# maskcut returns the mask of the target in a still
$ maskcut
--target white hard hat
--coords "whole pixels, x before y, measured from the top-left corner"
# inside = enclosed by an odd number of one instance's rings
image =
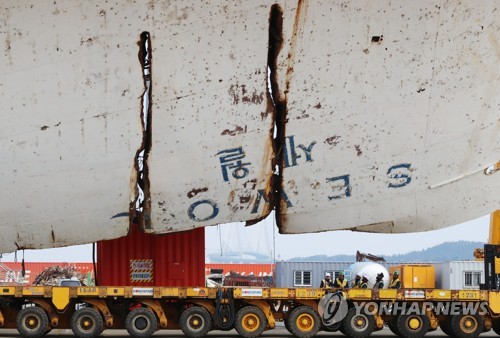
[[[329,272],[327,272],[326,274],[325,272],[325,277],[330,277],[331,276]]]

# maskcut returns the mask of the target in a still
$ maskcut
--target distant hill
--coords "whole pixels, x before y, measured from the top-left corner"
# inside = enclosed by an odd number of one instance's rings
[[[483,247],[484,243],[480,242],[464,241],[458,241],[456,242],[447,242],[425,249],[418,251],[413,251],[405,254],[389,255],[384,256],[387,262],[403,262],[407,263],[428,262],[438,262],[458,260],[474,260],[473,254],[474,249]],[[271,256],[253,252],[227,252],[222,255],[215,253],[207,254],[207,262],[216,263],[272,263],[273,260]],[[326,261],[351,262],[355,261],[355,255],[335,255],[331,256],[323,255],[316,255],[305,257],[297,257],[287,260],[299,262],[304,261]]]
[[[234,264],[243,263],[273,263],[273,258],[269,255],[253,252],[227,252],[222,255],[215,253],[207,254],[207,262],[214,263],[236,263]]]
[[[483,247],[484,243],[480,242],[464,241],[459,241],[455,242],[447,242],[425,249],[418,251],[413,251],[405,254],[389,255],[383,256],[387,262],[403,262],[412,263],[423,262],[438,262],[460,260],[470,260],[474,259],[473,255],[474,249]],[[290,258],[288,261],[335,261],[351,262],[355,261],[355,255],[335,255],[331,256],[323,255],[315,255],[316,256]]]

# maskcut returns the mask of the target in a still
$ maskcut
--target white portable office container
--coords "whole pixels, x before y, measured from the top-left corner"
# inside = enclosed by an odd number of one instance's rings
[[[479,289],[479,284],[484,283],[484,261],[450,261],[452,262],[435,263],[436,279],[436,288],[449,289],[455,290],[462,289]]]

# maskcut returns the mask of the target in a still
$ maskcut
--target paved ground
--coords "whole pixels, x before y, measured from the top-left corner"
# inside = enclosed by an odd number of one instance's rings
[[[279,327],[273,330],[265,332],[262,337],[278,338],[283,337],[294,337],[283,328]],[[181,331],[170,331],[162,330],[155,333],[154,337],[185,338]],[[239,338],[238,334],[234,330],[226,332],[214,331],[209,333],[207,337],[214,338],[218,337],[231,338]],[[125,330],[109,330],[103,332],[102,336],[107,337],[114,337],[121,338],[130,337]],[[71,330],[54,330],[46,337],[59,337],[57,338],[73,337]],[[11,338],[16,338],[20,337],[16,330],[9,330],[0,330],[0,337]],[[383,330],[375,333],[372,336],[380,338],[396,337],[387,329]],[[346,337],[339,333],[319,332],[318,337]],[[426,334],[426,337],[432,338],[433,337],[449,337],[439,330]],[[492,331],[483,334],[479,337],[499,337]]]

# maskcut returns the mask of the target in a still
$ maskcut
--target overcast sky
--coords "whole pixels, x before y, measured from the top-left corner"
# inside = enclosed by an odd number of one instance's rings
[[[294,235],[281,235],[274,231],[276,254],[275,258],[278,260],[304,256],[316,255],[355,254],[357,250],[378,255],[398,254],[416,250],[421,250],[444,242],[461,240],[487,242],[489,234],[489,215],[475,220],[458,225],[434,231],[404,234],[378,234],[347,231],[341,231]],[[208,228],[206,234],[206,248],[208,253],[216,252],[223,255],[228,251],[238,251],[241,246],[241,251],[272,252],[273,243],[273,226],[271,218],[252,227],[245,227],[241,224],[236,227],[228,225],[219,226],[220,230],[215,227]]]
[[[236,223],[206,228],[206,253],[215,253],[224,255],[231,251],[235,252],[254,251],[266,254],[278,260],[295,257],[315,255],[355,254],[356,250],[377,255],[385,255],[405,253],[411,251],[424,249],[448,241],[457,241],[462,240],[487,242],[489,233],[489,215],[473,221],[435,231],[405,234],[376,234],[342,231],[295,235],[281,235],[276,231],[271,217],[258,224],[246,228],[242,223]],[[74,247],[40,250],[25,250],[25,261],[36,262],[92,262],[92,245],[83,245]],[[4,254],[1,261],[13,261],[15,258],[14,254]],[[18,252],[18,260],[21,261],[22,253]]]

